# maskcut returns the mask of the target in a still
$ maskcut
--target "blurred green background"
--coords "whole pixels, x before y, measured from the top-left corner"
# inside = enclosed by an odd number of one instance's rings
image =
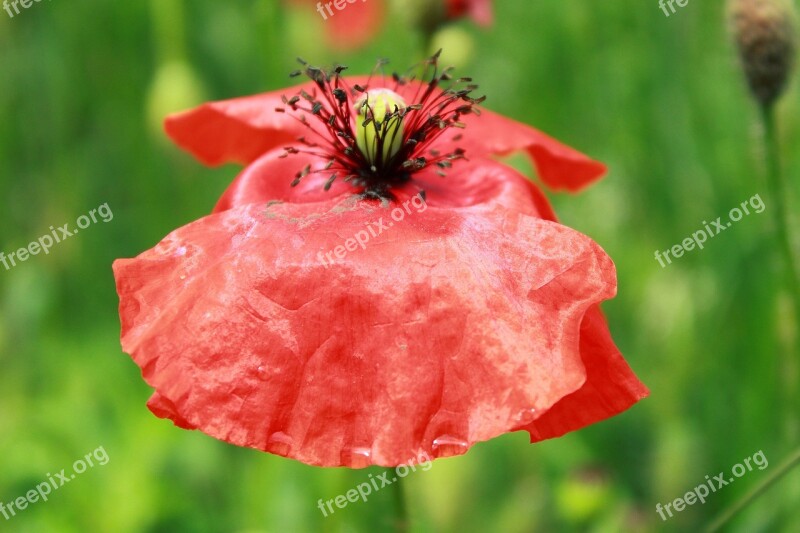
[[[694,1],[667,19],[654,1],[628,2],[502,0],[496,4],[496,24],[485,31],[464,20],[449,28],[444,56],[462,63],[459,73],[473,76],[488,96],[487,107],[532,125],[610,165],[608,178],[576,196],[548,193],[564,223],[595,238],[618,266],[619,296],[604,306],[617,343],[640,378],[651,388],[651,397],[620,416],[556,440],[530,446],[524,433],[511,434],[474,447],[466,456],[435,461],[430,471],[413,474],[405,482],[414,531],[695,531],[768,476],[790,449],[784,391],[798,381],[797,360],[782,356],[797,334],[779,290],[769,201],[759,161],[760,131],[726,32],[723,1]],[[378,57],[389,57],[399,69],[422,59],[420,40],[394,12],[376,40],[357,52],[338,53],[323,41],[323,23],[312,6],[285,7],[275,0],[110,2],[38,2],[12,19],[0,10],[0,251],[8,253],[107,202],[115,216],[10,270],[0,269],[0,500],[7,503],[101,445],[111,458],[7,522],[0,515],[0,531],[216,532],[384,531],[392,502],[388,489],[324,519],[315,505],[365,481],[371,470],[319,469],[271,455],[231,446],[156,418],[144,407],[150,392],[132,361],[121,352],[112,260],[144,252],[173,229],[207,214],[239,168],[206,169],[166,141],[158,125],[164,114],[210,99],[222,99],[285,87],[297,54],[318,64],[347,63],[353,72],[367,72]],[[800,531],[800,471],[794,471],[731,523],[730,531]],[[663,269],[653,257],[757,193],[766,199],[767,208]],[[770,462],[664,523],[654,510],[670,501],[761,449]],[[798,86],[793,84],[779,107],[782,153],[794,186],[800,173]],[[518,157],[513,163],[530,172],[530,166]]]

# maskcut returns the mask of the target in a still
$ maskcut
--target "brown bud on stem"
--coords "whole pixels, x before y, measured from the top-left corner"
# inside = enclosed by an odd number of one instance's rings
[[[765,107],[771,106],[781,94],[792,71],[796,48],[796,27],[795,10],[792,0],[728,0],[728,11],[733,35],[751,91],[760,104]]]

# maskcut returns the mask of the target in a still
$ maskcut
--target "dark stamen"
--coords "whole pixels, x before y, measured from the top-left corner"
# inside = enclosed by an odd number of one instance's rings
[[[465,128],[461,116],[481,113],[475,106],[485,101],[485,97],[473,98],[470,94],[479,87],[468,77],[452,78],[451,68],[439,69],[441,50],[423,63],[421,82],[408,106],[387,111],[382,121],[376,121],[368,99],[364,106],[363,126],[374,136],[375,151],[371,161],[357,145],[357,136],[353,126],[358,112],[354,103],[372,88],[385,88],[395,91],[417,80],[414,67],[404,75],[392,73],[388,80],[383,68],[389,61],[379,60],[364,87],[355,83],[351,88],[340,74],[348,68],[339,64],[329,71],[310,65],[298,57],[303,69],[292,73],[292,78],[303,73],[314,82],[314,89],[282,100],[284,107],[276,108],[276,112],[287,113],[309,129],[316,141],[302,137],[297,140],[302,147],[287,147],[282,157],[300,153],[316,156],[328,162],[324,167],[312,170],[309,164],[294,176],[293,187],[309,174],[334,171],[323,186],[327,192],[339,175],[346,181],[361,189],[362,198],[393,199],[390,189],[407,183],[415,173],[432,166],[439,175],[444,176],[444,170],[452,168],[452,161],[465,158],[463,149],[457,148],[448,154],[429,148],[446,130]],[[317,119],[317,128],[308,122],[307,114]],[[381,76],[382,84],[372,83],[375,76]],[[457,141],[463,137],[459,134],[452,138]],[[396,140],[402,132],[402,143]]]

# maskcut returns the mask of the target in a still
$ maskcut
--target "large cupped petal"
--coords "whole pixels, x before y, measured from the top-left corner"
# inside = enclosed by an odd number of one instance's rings
[[[114,266],[120,300],[123,348],[130,353],[155,391],[149,407],[158,415],[232,443],[268,451],[320,466],[398,465],[424,452],[434,457],[463,453],[473,444],[534,423],[539,439],[596,420],[623,406],[606,397],[614,391],[595,380],[624,377],[623,390],[637,385],[604,343],[605,323],[595,321],[593,306],[616,293],[614,264],[591,239],[559,224],[497,204],[442,208],[419,203],[381,205],[342,196],[328,202],[248,204],[221,211],[179,229],[136,259],[118,260]],[[562,405],[567,422],[548,421],[548,413]],[[579,411],[585,407],[593,409],[587,417]]]
[[[532,442],[561,436],[566,433],[600,421],[625,411],[634,404],[648,395],[649,391],[637,378],[624,359],[614,343],[605,320],[599,306],[593,306],[585,315],[581,328],[581,351],[582,361],[586,370],[586,381],[581,388],[557,402],[553,407],[532,423],[521,427],[530,433]]]

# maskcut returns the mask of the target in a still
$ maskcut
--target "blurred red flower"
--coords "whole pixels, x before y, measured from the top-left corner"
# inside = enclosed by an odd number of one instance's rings
[[[363,46],[373,39],[380,32],[385,16],[386,7],[383,0],[358,1],[354,3],[343,0],[334,1],[302,0],[283,0],[290,4],[303,6],[318,13],[325,27],[325,35],[327,43],[338,50],[347,51],[357,49]],[[343,9],[336,9],[335,4],[341,5]]]
[[[435,71],[427,83],[399,78],[346,78],[306,66],[312,81],[288,90],[208,104],[168,118],[165,128],[176,143],[210,166],[234,161],[248,165],[223,195],[213,213],[172,232],[154,248],[133,259],[118,259],[113,266],[121,303],[122,343],[155,391],[147,406],[158,416],[225,441],[324,466],[398,465],[425,452],[433,458],[463,453],[473,444],[511,431],[528,430],[532,441],[552,438],[619,413],[648,394],[614,345],[598,303],[616,295],[615,269],[611,260],[593,240],[558,223],[546,197],[531,181],[491,157],[523,149],[532,156],[542,180],[552,188],[575,191],[601,177],[605,166],[529,127],[477,107],[468,78],[447,88],[448,72]],[[371,146],[362,128],[373,129],[377,139]]]
[[[325,33],[328,44],[340,50],[347,51],[362,47],[375,37],[381,29],[388,7],[383,0],[349,1],[345,0],[331,1],[305,0],[283,0],[288,4],[302,6],[318,13],[325,25]],[[493,18],[491,0],[432,0],[444,3],[446,19],[469,17],[482,26],[491,25]],[[430,16],[437,10],[432,10]]]
[[[491,25],[493,20],[492,5],[492,0],[446,0],[447,4],[448,18],[460,18],[465,16],[469,16],[477,23],[483,26],[487,26]]]

